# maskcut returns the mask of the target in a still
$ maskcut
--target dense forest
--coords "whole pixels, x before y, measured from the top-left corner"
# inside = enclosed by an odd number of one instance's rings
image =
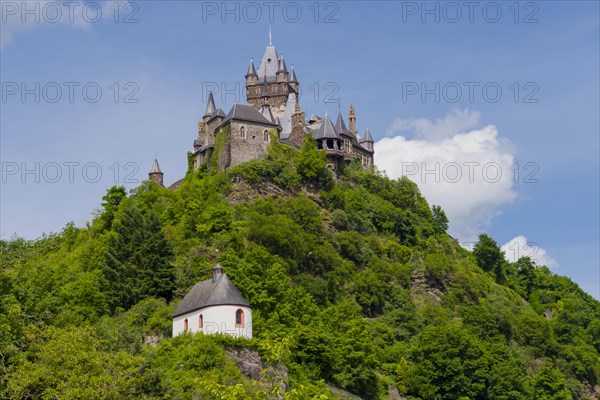
[[[273,142],[266,159],[248,162],[221,174],[204,166],[198,171],[189,170],[182,186],[173,191],[148,181],[128,193],[122,186],[108,189],[92,221],[82,229],[69,222],[61,232],[30,241],[16,237],[0,243],[0,397],[11,399],[278,399],[330,399],[355,396],[366,399],[522,399],[559,400],[600,398],[600,304],[570,280],[524,258],[508,263],[496,241],[483,233],[471,252],[446,233],[449,222],[440,206],[430,206],[410,179],[391,180],[377,170],[364,170],[354,162],[335,180],[326,166],[326,158],[309,135],[300,150]],[[253,308],[253,340],[186,334],[171,339],[171,316],[179,301],[195,283],[208,278],[215,261],[219,263]],[[287,369],[286,383],[247,378],[228,354],[230,348],[255,350],[268,364]],[[159,337],[156,345],[143,343],[147,336]]]

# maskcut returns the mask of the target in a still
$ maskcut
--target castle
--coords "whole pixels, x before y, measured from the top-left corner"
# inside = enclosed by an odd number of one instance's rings
[[[226,113],[216,106],[213,94],[209,94],[204,114],[202,120],[198,122],[198,137],[194,140],[192,149],[193,168],[197,171],[204,163],[210,168],[212,155],[217,149],[216,166],[220,171],[224,171],[249,160],[266,157],[268,145],[273,137],[282,143],[299,148],[307,135],[311,133],[316,140],[318,148],[326,151],[329,168],[336,174],[357,157],[365,168],[373,163],[374,156],[373,139],[370,131],[367,127],[362,138],[358,134],[354,107],[350,106],[347,125],[340,111],[334,124],[326,112],[322,117],[313,114],[307,119],[299,103],[299,92],[300,86],[293,66],[288,70],[284,57],[279,55],[274,45],[269,42],[257,71],[251,58],[245,78],[247,104],[236,104]],[[150,179],[163,185],[163,176],[156,159],[149,174]],[[176,188],[182,181],[177,181],[171,187]],[[271,137],[271,132],[277,133]]]

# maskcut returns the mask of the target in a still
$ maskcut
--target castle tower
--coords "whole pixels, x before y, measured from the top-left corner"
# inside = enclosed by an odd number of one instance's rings
[[[284,58],[279,56],[275,47],[270,41],[266,48],[257,72],[258,79],[255,82],[252,70],[254,65],[250,65],[246,79],[246,96],[248,103],[252,105],[256,110],[261,111],[264,104],[263,91],[263,77],[266,77],[269,92],[268,103],[275,118],[282,118],[284,113],[288,95],[291,92],[297,92],[298,85],[297,81],[293,84],[289,82],[290,76]]]
[[[373,152],[373,144],[374,142],[370,131],[368,127],[367,127],[365,131],[364,137],[361,141],[362,146],[371,152]]]
[[[213,94],[214,93],[210,92],[209,95],[207,104],[205,112],[203,116],[203,118],[204,122],[208,122],[207,121],[215,110],[216,110]]]
[[[348,121],[349,131],[353,133],[355,135],[357,135],[356,123],[356,119],[354,107],[351,104],[349,112]]]
[[[254,66],[253,60],[251,57],[250,62],[250,63],[247,74],[245,75],[246,81],[246,86],[250,86],[258,84],[258,76],[256,70]]]
[[[285,63],[283,54],[282,54],[279,61],[279,66],[276,75],[277,82],[287,82],[288,80],[288,72],[287,67]]]
[[[155,159],[153,163],[150,171],[148,175],[150,180],[160,185],[160,186],[164,186],[163,181],[163,173],[160,169],[157,159]]]

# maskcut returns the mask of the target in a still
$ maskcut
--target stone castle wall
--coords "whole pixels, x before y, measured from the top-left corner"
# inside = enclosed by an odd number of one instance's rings
[[[275,128],[267,125],[258,125],[254,123],[246,123],[239,121],[233,121],[230,125],[229,131],[230,145],[230,162],[227,168],[255,159],[265,158],[267,153],[267,149],[270,142],[265,140],[264,132],[267,131],[267,138],[269,132]],[[245,128],[245,138],[240,135],[241,126]]]

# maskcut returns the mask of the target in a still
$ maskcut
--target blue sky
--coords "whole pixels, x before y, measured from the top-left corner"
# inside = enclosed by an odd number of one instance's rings
[[[289,65],[294,65],[302,88],[301,106],[308,114],[325,112],[325,100],[340,100],[343,113],[353,103],[361,132],[368,125],[376,141],[376,164],[394,178],[405,172],[410,165],[435,171],[429,174],[412,173],[431,203],[441,204],[451,216],[451,233],[468,246],[478,231],[486,231],[510,252],[533,256],[574,280],[595,297],[600,298],[599,222],[599,70],[599,5],[595,2],[475,2],[471,10],[461,2],[273,2],[273,14],[263,2],[142,1],[136,2],[75,2],[71,12],[62,5],[60,18],[52,1],[28,2],[31,12],[27,15],[20,2],[2,1],[1,71],[2,93],[0,117],[2,174],[0,233],[5,240],[16,234],[29,238],[61,230],[70,219],[82,226],[89,220],[107,188],[116,183],[132,188],[145,178],[156,154],[169,184],[183,175],[209,85],[220,88],[215,100],[226,111],[237,101],[243,101],[243,81],[250,56],[258,63],[268,42],[268,28],[272,25],[273,43]],[[451,183],[444,172],[450,164],[466,174],[465,163],[499,166],[502,178],[493,182],[476,169],[474,182]],[[328,104],[329,114],[337,114],[338,105]],[[103,95],[95,101],[98,87]]]

